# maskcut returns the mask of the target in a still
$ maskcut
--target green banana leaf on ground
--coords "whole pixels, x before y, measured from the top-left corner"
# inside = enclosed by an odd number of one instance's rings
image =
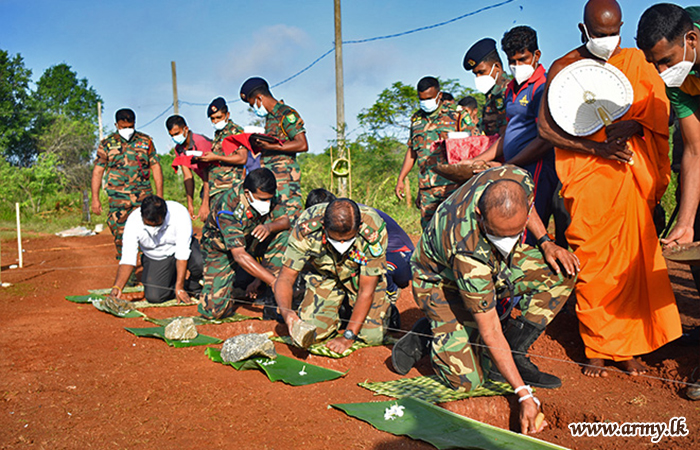
[[[302,386],[336,379],[343,376],[348,372],[345,373],[321,367],[281,355],[274,359],[262,357],[255,357],[242,361],[234,363],[224,362],[220,355],[220,349],[210,348],[205,349],[205,353],[212,361],[226,365],[230,365],[239,370],[243,370],[258,369],[263,371],[272,382],[280,381],[293,386]]]
[[[218,344],[222,342],[220,339],[206,335],[198,334],[196,338],[189,340],[172,340],[165,337],[165,327],[130,328],[125,326],[125,330],[126,330],[138,337],[152,337],[162,339],[171,347],[179,348],[197,346]]]
[[[439,449],[479,449],[486,450],[523,449],[532,450],[565,449],[554,444],[531,437],[498,428],[451,412],[419,399],[407,397],[392,401],[361,403],[335,404],[331,406],[340,410],[351,416],[366,422],[378,429],[396,435],[404,435],[427,442]]]

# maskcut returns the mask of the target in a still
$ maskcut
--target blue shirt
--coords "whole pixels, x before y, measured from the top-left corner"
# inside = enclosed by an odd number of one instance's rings
[[[400,252],[412,252],[415,248],[409,236],[394,219],[384,212],[378,209],[374,208],[380,217],[385,221],[388,235],[387,253]]]
[[[508,84],[505,95],[507,124],[503,140],[503,149],[505,160],[509,160],[518,154],[534,139],[538,136],[538,129],[537,120],[546,81],[546,73],[544,67],[540,64],[530,78],[520,86],[516,86],[515,79]],[[548,152],[546,157],[554,157],[553,150]]]

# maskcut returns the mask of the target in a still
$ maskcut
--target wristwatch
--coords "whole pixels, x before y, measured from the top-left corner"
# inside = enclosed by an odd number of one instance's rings
[[[348,340],[354,341],[357,339],[357,335],[350,330],[351,329],[346,329],[343,334],[343,337]]]
[[[545,242],[553,242],[552,240],[546,232],[543,236],[538,239],[536,243],[537,247],[541,249],[542,244]]]

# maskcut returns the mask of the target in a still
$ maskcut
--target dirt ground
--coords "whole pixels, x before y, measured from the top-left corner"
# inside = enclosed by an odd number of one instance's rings
[[[24,239],[24,269],[7,270],[17,260],[16,241],[2,241],[2,281],[14,284],[0,291],[0,449],[122,448],[361,449],[408,449],[433,448],[425,443],[385,433],[327,406],[331,404],[385,400],[358,386],[358,382],[391,380],[400,377],[390,370],[390,347],[363,349],[344,359],[336,360],[295,352],[283,344],[276,344],[280,354],[304,358],[311,363],[349,373],[342,379],[298,388],[271,382],[259,371],[240,371],[208,361],[203,347],[175,349],[156,339],[138,338],[122,329],[127,326],[148,326],[142,319],[119,319],[87,306],[64,301],[64,296],[86,294],[88,289],[110,287],[116,270],[111,236],[108,232],[92,237],[74,238],[34,235]],[[583,350],[571,301],[532,348],[533,359],[541,368],[562,377],[563,388],[539,392],[550,427],[537,437],[575,449],[700,449],[700,402],[691,402],[684,397],[684,384],[700,361],[698,348],[672,343],[642,359],[651,367],[648,376],[630,377],[614,370],[606,380],[583,377],[577,363],[583,360]],[[572,422],[667,422],[674,417],[685,417],[689,434],[685,437],[665,437],[656,445],[648,438],[572,437],[567,425]],[[441,405],[450,410],[499,427],[515,429],[515,398],[493,397],[464,400]],[[673,266],[671,272],[684,325],[700,324],[700,305],[686,266]],[[248,321],[240,323],[202,326],[199,332],[224,339],[239,333],[272,331],[287,334],[276,322]],[[399,301],[403,327],[407,330],[420,315],[408,291],[403,291]],[[196,315],[195,307],[145,309],[150,316]],[[407,376],[432,373],[428,361],[423,359]],[[261,315],[259,307],[240,307],[238,312]]]

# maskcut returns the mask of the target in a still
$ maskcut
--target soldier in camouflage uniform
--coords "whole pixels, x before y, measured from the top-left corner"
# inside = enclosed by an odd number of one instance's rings
[[[211,102],[207,110],[207,115],[210,119],[215,130],[214,138],[212,142],[210,151],[197,158],[197,162],[205,163],[207,167],[206,172],[209,188],[209,199],[203,199],[201,208],[205,208],[205,200],[207,212],[214,203],[218,195],[230,189],[237,189],[241,184],[245,176],[245,165],[247,160],[248,152],[246,148],[242,146],[229,156],[224,153],[222,143],[226,137],[244,132],[243,128],[230,120],[230,114],[225,101],[221,96]],[[200,212],[200,218],[204,214]]]
[[[465,55],[463,63],[465,70],[473,72],[476,77],[475,83],[477,89],[486,96],[482,114],[480,128],[485,135],[498,135],[503,136],[507,122],[505,107],[505,92],[508,82],[504,71],[502,62],[496,48],[496,41],[490,38],[484,38],[473,45]]]
[[[389,302],[385,299],[386,283],[384,276],[386,269],[386,254],[388,238],[385,223],[372,208],[358,205],[351,200],[342,198],[328,203],[320,203],[302,212],[290,236],[281,272],[275,285],[275,296],[286,324],[291,332],[293,324],[300,319],[316,327],[317,340],[321,341],[336,334],[341,326],[339,312],[343,303],[347,302],[352,309],[352,314],[342,335],[328,342],[327,346],[335,352],[342,353],[358,338],[371,345],[382,344],[385,331]],[[307,290],[298,312],[291,310],[293,285],[299,274],[306,266],[311,270],[306,274]]]
[[[265,119],[265,134],[276,138],[282,143],[271,143],[258,140],[256,144],[262,149],[261,166],[269,169],[274,173],[278,183],[278,194],[289,215],[290,220],[294,221],[303,209],[300,182],[300,167],[296,159],[297,153],[309,151],[305,132],[304,122],[296,110],[275,99],[270,92],[268,83],[262,78],[254,77],[247,80],[242,86],[240,92],[241,99],[253,108],[257,116]]]
[[[204,227],[201,247],[204,259],[204,285],[200,298],[199,313],[210,318],[223,318],[231,315],[234,308],[233,287],[250,288],[239,284],[241,279],[248,279],[241,270],[271,287],[281,266],[290,226],[287,213],[276,197],[276,182],[273,174],[267,169],[260,168],[250,172],[243,183],[236,188],[230,189],[217,197]]]
[[[532,206],[534,197],[532,179],[526,170],[509,165],[484,171],[464,184],[440,206],[432,222],[419,241],[412,258],[414,298],[429,320],[433,335],[430,350],[433,368],[444,382],[455,389],[470,391],[483,384],[485,378],[508,382],[516,389],[524,383],[547,388],[557,387],[562,384],[557,377],[541,372],[525,355],[532,344],[560,310],[572,291],[579,262],[573,254],[552,243]],[[499,313],[506,321],[506,332],[502,331],[497,303],[507,297],[514,299],[520,297],[518,305],[523,314],[514,320],[508,307]],[[522,243],[522,233],[526,227],[538,237],[539,250]],[[401,351],[403,344],[397,343],[394,352]],[[401,340],[408,343],[411,338],[409,333]],[[560,263],[567,274],[561,274]]]
[[[445,199],[457,188],[457,184],[435,173],[434,168],[439,164],[446,164],[447,160],[444,146],[432,147],[436,141],[447,139],[449,132],[466,130],[470,121],[468,113],[458,109],[456,104],[450,101],[443,101],[438,80],[433,77],[425,77],[419,81],[417,87],[421,108],[412,115],[411,122],[411,131],[408,143],[408,147],[400,173],[398,177],[395,192],[400,201],[405,196],[404,185],[404,180],[417,161],[419,169],[419,188],[416,203],[421,211],[421,226],[424,231],[440,203]]]
[[[98,215],[102,213],[102,207],[99,197],[99,192],[105,171],[107,175],[105,187],[109,202],[109,209],[107,223],[113,235],[117,253],[117,259],[121,259],[123,230],[129,214],[141,205],[142,200],[152,194],[151,179],[151,171],[156,187],[156,195],[163,197],[163,176],[157,153],[152,140],[148,135],[135,131],[135,113],[130,109],[120,109],[115,115],[117,131],[103,140],[98,148],[91,183],[93,213]]]

